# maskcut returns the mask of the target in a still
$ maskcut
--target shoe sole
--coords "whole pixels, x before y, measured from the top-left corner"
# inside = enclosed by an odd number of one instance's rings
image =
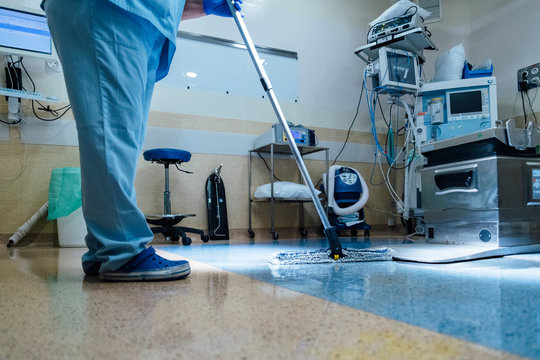
[[[116,272],[100,273],[100,279],[110,281],[155,281],[176,280],[185,278],[190,275],[191,269],[189,265],[186,268],[185,266],[149,271],[136,271],[124,273],[120,272]]]

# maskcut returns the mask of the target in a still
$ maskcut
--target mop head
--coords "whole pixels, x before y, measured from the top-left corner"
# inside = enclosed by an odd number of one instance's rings
[[[337,261],[330,257],[332,251],[323,249],[308,251],[299,251],[279,252],[272,255],[268,260],[272,265],[286,265],[309,264],[332,263],[362,262],[373,261],[391,261],[396,254],[396,252],[392,249],[384,247],[377,247],[379,248],[358,249],[346,248],[342,249],[342,253],[346,256],[340,257]]]

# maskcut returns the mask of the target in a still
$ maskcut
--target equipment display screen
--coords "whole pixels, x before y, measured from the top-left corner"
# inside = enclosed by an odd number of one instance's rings
[[[51,36],[45,16],[6,8],[0,7],[0,46],[16,50],[21,50],[44,54],[52,54],[52,45]]]
[[[452,115],[461,114],[474,113],[478,113],[482,112],[482,94],[480,90],[474,90],[476,91],[457,92],[449,94],[450,106],[450,112]]]
[[[540,200],[540,169],[532,169],[532,199],[535,200]]]
[[[298,131],[292,130],[291,131],[292,136],[293,134],[293,138],[299,140],[297,139],[302,139],[302,133]]]
[[[387,57],[388,65],[388,74],[390,81],[398,83],[403,83],[412,85],[416,85],[415,70],[415,59],[411,56],[406,55],[395,52],[388,52],[388,59]]]

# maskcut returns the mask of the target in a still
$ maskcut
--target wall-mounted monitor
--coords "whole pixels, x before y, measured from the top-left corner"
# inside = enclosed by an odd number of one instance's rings
[[[53,57],[53,48],[51,35],[48,26],[46,16],[38,10],[23,8],[10,5],[10,6],[1,5],[0,8],[0,53],[6,55],[27,56],[49,58]]]

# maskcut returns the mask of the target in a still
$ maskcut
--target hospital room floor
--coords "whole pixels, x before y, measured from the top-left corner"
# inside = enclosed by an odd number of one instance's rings
[[[192,267],[192,275],[181,281],[120,283],[103,282],[94,277],[85,277],[80,267],[80,258],[84,249],[30,246],[0,249],[0,359],[371,359],[487,359],[540,358],[540,254],[521,255],[452,264],[434,265],[394,261],[277,266],[268,264],[267,258],[276,251],[325,247],[327,243],[321,239],[256,242],[212,242],[204,244],[196,238],[190,247],[155,244],[158,248],[189,259]],[[374,237],[369,244],[362,239],[342,238],[344,247],[392,246],[400,241]]]

